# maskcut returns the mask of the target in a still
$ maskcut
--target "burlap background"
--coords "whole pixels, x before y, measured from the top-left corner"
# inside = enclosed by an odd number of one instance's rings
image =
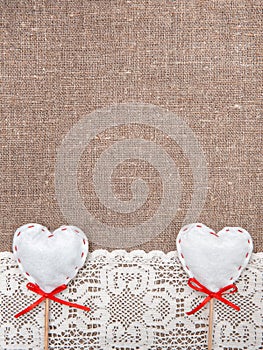
[[[1,208],[0,216],[1,250],[10,250],[13,232],[19,226],[28,222],[39,222],[53,229],[67,222],[62,214],[56,198],[54,180],[56,153],[65,135],[75,123],[93,111],[105,107],[124,102],[142,102],[159,106],[172,112],[185,121],[194,132],[205,153],[209,175],[208,192],[205,205],[198,220],[217,230],[227,225],[239,225],[247,229],[253,237],[256,251],[262,251],[262,228],[260,212],[262,200],[262,156],[261,152],[262,122],[260,111],[262,74],[260,36],[261,31],[262,1],[92,1],[2,1],[1,10],[3,23],[2,50],[2,73],[3,83],[1,125]],[[149,185],[148,204],[135,214],[112,213],[104,209],[92,191],[92,178],[87,170],[89,162],[95,162],[100,155],[99,148],[104,149],[108,147],[111,140],[128,139],[137,133],[142,133],[144,138],[174,149],[174,161],[185,171],[182,206],[169,226],[156,238],[135,248],[148,250],[161,249],[165,251],[174,250],[176,234],[181,226],[192,187],[188,165],[181,152],[173,141],[148,126],[135,124],[132,128],[128,125],[118,128],[110,128],[92,142],[81,158],[78,179],[80,192],[87,208],[97,219],[112,227],[131,226],[147,221],[157,208],[162,197],[162,183],[155,169],[142,159],[128,160],[112,173],[112,182],[117,197],[125,202],[132,198],[130,185],[135,178],[142,177]],[[100,248],[95,244],[91,244],[91,249]]]

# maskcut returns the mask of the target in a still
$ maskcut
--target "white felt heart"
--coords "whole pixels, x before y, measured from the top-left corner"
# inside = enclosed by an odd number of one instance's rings
[[[180,231],[177,238],[177,247],[178,255],[184,269],[189,276],[195,278],[203,285],[213,292],[217,292],[221,288],[233,283],[238,279],[241,273],[248,263],[253,249],[253,244],[250,234],[242,228],[238,227],[226,227],[217,233],[203,224],[199,223],[195,223],[184,226]]]
[[[74,226],[61,226],[52,233],[45,227],[39,224],[32,223],[24,225],[17,229],[14,236],[13,245],[14,256],[18,263],[20,268],[27,279],[31,282],[37,285],[46,292],[50,292],[62,284],[68,284],[71,279],[74,278],[78,271],[83,265],[86,259],[88,251],[88,240],[84,233],[78,228]]]

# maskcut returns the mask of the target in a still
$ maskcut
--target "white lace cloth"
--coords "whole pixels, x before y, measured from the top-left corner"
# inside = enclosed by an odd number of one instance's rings
[[[185,313],[204,299],[205,295],[190,289],[187,285],[187,276],[183,270],[175,252],[165,253],[158,251],[147,253],[140,251],[126,252],[122,250],[117,250],[110,253],[104,250],[98,250],[91,253],[85,265],[69,285],[67,290],[57,296],[62,299],[90,306],[92,312],[87,312],[51,302],[50,313],[50,324],[49,349],[114,349],[118,350],[145,349],[150,350],[199,349],[207,349],[208,311],[207,305],[194,315],[188,317]],[[241,307],[240,313],[218,301],[215,302],[213,337],[213,349],[250,349],[262,349],[262,269],[263,253],[252,254],[251,261],[237,283],[239,292],[225,297]],[[31,349],[43,349],[44,321],[44,307],[43,303],[28,313],[15,320],[14,315],[39,297],[26,289],[27,282],[22,275],[10,252],[0,253],[1,264],[0,301],[0,349],[16,350]]]

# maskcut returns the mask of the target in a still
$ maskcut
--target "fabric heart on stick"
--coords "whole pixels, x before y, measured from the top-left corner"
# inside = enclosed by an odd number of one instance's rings
[[[236,281],[248,263],[253,249],[253,244],[250,234],[242,228],[236,227],[226,227],[217,233],[203,224],[195,223],[186,226],[181,229],[177,238],[177,247],[178,255],[184,269],[189,276],[197,280],[211,291],[216,292],[222,288]]]
[[[76,275],[79,269],[84,265],[88,252],[88,241],[84,233],[78,228],[74,226],[62,226],[51,233],[47,228],[39,224],[31,223],[22,226],[15,231],[13,242],[13,253],[23,274],[29,281],[27,288],[41,296],[37,301],[30,305],[25,309],[15,315],[16,318],[27,313],[43,301],[45,301],[45,349],[48,349],[48,315],[49,299],[59,303],[81,309],[86,311],[90,311],[89,307],[84,306],[60,299],[55,295],[66,289],[68,284]]]
[[[50,292],[56,288],[63,284],[67,285],[70,280],[74,278],[78,271],[83,265],[86,259],[88,252],[88,240],[84,233],[78,228],[74,226],[62,226],[51,233],[47,228],[39,224],[26,224],[16,230],[13,241],[13,253],[24,276],[31,282],[38,285],[44,292]]]
[[[199,310],[210,301],[209,323],[208,349],[212,349],[212,328],[213,300],[216,299],[239,311],[239,307],[225,298],[224,294],[232,294],[237,292],[237,288],[233,283],[238,280],[241,273],[247,265],[251,256],[253,249],[253,244],[251,236],[245,229],[238,227],[226,227],[217,233],[208,227],[201,223],[193,223],[182,228],[178,234],[176,243],[179,258],[185,271],[190,277],[188,284],[192,289],[206,294],[206,298],[197,307],[186,313],[189,315],[193,314]]]

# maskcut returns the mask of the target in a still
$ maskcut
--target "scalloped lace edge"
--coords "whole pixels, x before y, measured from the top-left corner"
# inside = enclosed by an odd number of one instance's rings
[[[125,256],[126,258],[133,257],[142,257],[146,258],[159,257],[163,259],[168,259],[175,258],[179,257],[177,251],[171,251],[166,253],[160,250],[154,250],[147,252],[143,250],[133,250],[129,252],[128,252],[124,249],[118,249],[111,251],[109,251],[105,249],[98,249],[88,253],[88,255],[87,259],[91,258],[95,258],[102,255],[113,258],[117,256]],[[256,259],[263,259],[263,252],[258,252],[256,253],[252,253],[250,263],[254,261]],[[0,258],[4,258],[5,257],[9,258],[13,258],[13,253],[9,251],[3,251],[5,252],[0,252]]]

